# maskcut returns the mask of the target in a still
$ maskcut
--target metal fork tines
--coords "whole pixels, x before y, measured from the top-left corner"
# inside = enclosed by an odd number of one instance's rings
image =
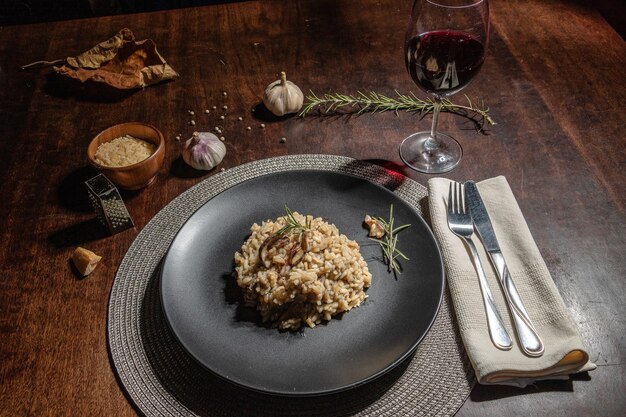
[[[503,350],[510,350],[512,346],[512,341],[504,326],[501,316],[496,305],[475,245],[472,239],[474,232],[473,222],[465,200],[462,185],[455,182],[450,184],[447,208],[447,216],[448,226],[453,233],[461,238],[469,248],[472,255],[474,265],[478,275],[480,288],[486,313],[489,334],[492,341],[497,348]]]

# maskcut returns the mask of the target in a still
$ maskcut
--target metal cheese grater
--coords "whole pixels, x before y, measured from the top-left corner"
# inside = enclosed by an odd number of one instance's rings
[[[91,202],[98,217],[101,222],[109,231],[112,235],[135,226],[116,187],[102,173],[97,176],[85,181]]]

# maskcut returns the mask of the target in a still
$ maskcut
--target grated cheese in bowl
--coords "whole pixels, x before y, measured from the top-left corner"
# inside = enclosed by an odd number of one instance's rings
[[[151,143],[134,137],[130,135],[125,135],[99,145],[95,153],[94,158],[95,162],[103,166],[110,167],[122,167],[132,165],[142,161],[151,156],[156,150],[155,146]]]

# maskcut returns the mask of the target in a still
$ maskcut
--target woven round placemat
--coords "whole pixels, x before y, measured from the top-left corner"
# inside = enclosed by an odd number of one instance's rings
[[[326,155],[293,155],[251,162],[211,176],[177,197],[155,216],[138,235],[122,261],[112,286],[108,314],[108,342],[113,367],[124,390],[139,413],[149,416],[290,416],[298,415],[427,416],[454,414],[467,398],[475,382],[474,374],[461,342],[447,291],[434,324],[413,355],[391,371],[369,383],[344,392],[318,397],[277,397],[247,390],[229,383],[205,370],[184,351],[169,328],[161,306],[159,287],[159,270],[161,261],[174,237],[188,218],[202,205],[216,195],[234,185],[262,175],[289,170],[314,169],[350,174],[384,186],[393,191],[427,218],[426,189],[415,181],[374,164],[345,157]]]

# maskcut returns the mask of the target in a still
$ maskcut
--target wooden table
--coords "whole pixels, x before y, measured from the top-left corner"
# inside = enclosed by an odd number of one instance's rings
[[[250,111],[260,102],[263,89],[282,70],[305,91],[330,92],[376,91],[382,93],[417,91],[404,69],[402,54],[403,31],[410,7],[409,1],[379,0],[251,1],[247,2],[173,11],[0,28],[0,263],[0,415],[134,415],[134,410],[117,383],[107,355],[106,326],[107,301],[117,267],[134,238],[152,217],[175,197],[214,172],[198,177],[176,175],[181,147],[174,136],[188,137],[196,129],[212,129],[216,122],[215,112],[207,116],[202,111],[213,106],[229,105],[224,127],[228,152],[221,166],[225,168],[272,156],[306,153],[338,154],[366,160],[399,162],[398,145],[408,133],[429,128],[430,117],[391,113],[353,117],[314,117],[263,122]],[[444,177],[460,180],[506,175],[556,283],[599,369],[587,375],[575,376],[571,381],[543,382],[524,389],[477,386],[457,415],[464,416],[541,415],[622,415],[626,407],[625,360],[626,218],[626,110],[626,44],[591,7],[564,0],[492,1],[492,35],[487,63],[465,94],[486,100],[496,124],[480,135],[465,118],[443,113],[439,128],[456,136],[465,150],[460,166]],[[86,146],[93,136],[110,125],[135,120],[157,125],[167,137],[167,156],[156,183],[139,192],[123,194],[137,228],[113,236],[96,238],[83,230],[93,216],[81,182],[93,174],[86,161]],[[114,102],[55,89],[42,70],[19,72],[20,65],[43,59],[50,60],[80,53],[125,27],[132,28],[138,39],[153,38],[163,56],[182,76],[177,81],[151,87]],[[104,256],[100,266],[88,278],[78,279],[68,261],[73,248],[80,244]],[[406,175],[425,185],[430,176],[404,169]],[[197,125],[190,127],[188,110],[195,110]]]

